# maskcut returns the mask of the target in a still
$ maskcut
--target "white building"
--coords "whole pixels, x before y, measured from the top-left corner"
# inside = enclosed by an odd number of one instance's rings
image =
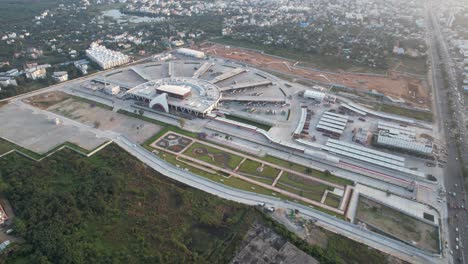
[[[304,93],[304,98],[311,99],[313,99],[319,102],[321,102],[325,97],[325,93],[320,92],[312,90],[306,90]]]
[[[433,143],[428,140],[418,140],[416,136],[416,131],[412,128],[406,127],[402,127],[397,124],[392,123],[388,122],[380,121],[378,125],[377,144],[384,146],[392,147],[419,153],[426,155],[431,155],[433,150]]]
[[[18,85],[15,79],[11,77],[0,77],[0,87],[5,87],[12,85],[12,86],[16,86]],[[0,89],[1,91],[1,88]]]
[[[88,72],[87,73],[89,61],[85,60],[74,61],[74,66],[84,75],[86,75]]]
[[[68,73],[65,71],[60,71],[58,72],[54,72],[52,76],[55,81],[60,82],[67,81],[68,79]]]
[[[184,48],[180,48],[176,51],[180,54],[187,56],[189,56],[201,59],[205,58],[205,53],[203,52],[190,49]]]
[[[36,80],[38,79],[42,79],[46,78],[47,73],[46,69],[52,66],[49,64],[45,64],[43,65],[39,65],[35,67],[29,68],[24,71],[28,79]]]
[[[111,95],[115,95],[119,93],[120,91],[120,87],[118,85],[108,84],[110,85],[105,85],[103,91],[107,94]]]
[[[89,58],[96,63],[103,69],[107,69],[128,63],[130,61],[130,57],[120,52],[110,50],[105,47],[95,43],[91,43],[90,49],[86,50],[86,54],[88,58]]]

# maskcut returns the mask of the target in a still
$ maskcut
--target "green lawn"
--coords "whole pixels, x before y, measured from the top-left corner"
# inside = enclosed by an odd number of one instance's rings
[[[280,166],[296,171],[302,173],[334,183],[345,186],[346,185],[352,185],[353,183],[352,181],[332,175],[333,174],[328,175],[324,172],[323,172],[313,169],[294,163],[284,160],[271,156],[267,156],[263,159],[266,161],[274,164]]]
[[[225,115],[225,118],[231,120],[235,121],[249,125],[255,126],[258,128],[268,131],[271,127],[271,126],[255,121],[250,120],[243,118],[231,115]]]
[[[0,155],[4,154],[5,153],[14,149],[15,149],[16,146],[13,144],[5,140],[0,138]]]
[[[258,170],[262,167],[262,163],[247,159],[247,160],[243,162],[239,169],[239,172],[243,173],[254,176],[258,176],[256,177],[250,177],[257,180],[264,180],[261,182],[269,183],[267,184],[272,184],[275,179],[281,170],[274,168],[270,166],[265,165],[264,164],[262,172]]]
[[[175,155],[161,151],[158,156],[170,163],[174,165],[179,165],[179,167],[184,169],[188,168],[190,172],[209,179],[216,182],[224,184],[231,187],[243,190],[257,193],[265,195],[273,196],[284,199],[291,199],[286,196],[278,194],[271,190],[262,187],[239,179],[234,177],[226,177],[222,175],[218,174],[212,174],[200,169],[191,166],[181,161],[175,160]]]
[[[277,188],[283,189],[290,192],[315,201],[320,201],[326,189],[330,190],[333,188],[326,185],[304,178],[286,173],[283,173],[280,179],[276,185]]]
[[[381,105],[380,111],[401,116],[404,116],[428,122],[433,122],[433,116],[432,112],[428,112],[416,111],[394,106],[383,104]]]
[[[341,200],[341,197],[337,195],[332,193],[328,193],[326,198],[325,200],[325,204],[326,204],[333,207],[338,208],[340,204]]]
[[[0,155],[5,153],[9,151],[14,149],[23,153],[29,156],[34,159],[39,159],[44,156],[30,150],[17,145],[1,138],[0,139]]]
[[[223,168],[235,169],[240,162],[241,162],[243,158],[239,156],[232,154],[226,152],[220,149],[212,147],[196,142],[195,141],[183,154],[217,166]],[[199,154],[194,152],[195,149],[201,149],[206,151],[206,154]]]

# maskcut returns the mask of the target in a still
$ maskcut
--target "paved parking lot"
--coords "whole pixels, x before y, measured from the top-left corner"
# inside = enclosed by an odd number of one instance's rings
[[[65,142],[68,141],[89,150],[93,149],[108,140],[103,138],[98,138],[93,133],[81,130],[71,125],[56,125],[54,120],[48,119],[45,115],[33,113],[27,109],[23,109],[13,104],[9,104],[1,108],[0,113],[0,136],[23,147],[31,150],[40,154],[44,153]]]

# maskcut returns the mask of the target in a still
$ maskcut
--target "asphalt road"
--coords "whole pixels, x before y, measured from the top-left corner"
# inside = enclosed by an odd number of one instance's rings
[[[454,87],[444,87],[444,83],[442,71],[447,69],[441,69],[440,64],[451,65],[449,54],[445,44],[441,44],[444,40],[439,27],[438,23],[430,11],[428,11],[428,23],[427,27],[429,36],[430,51],[432,71],[432,78],[433,84],[436,119],[440,134],[445,137],[446,145],[448,156],[447,163],[445,167],[444,176],[448,211],[447,217],[449,232],[448,250],[449,254],[453,256],[453,263],[465,263],[468,258],[468,251],[464,248],[468,241],[468,214],[466,210],[466,195],[464,191],[463,176],[458,153],[457,140],[453,135],[450,126],[443,121],[449,121],[458,116],[448,107],[448,95],[447,90]],[[440,43],[442,54],[439,53],[438,45]],[[465,209],[461,208],[462,204]]]

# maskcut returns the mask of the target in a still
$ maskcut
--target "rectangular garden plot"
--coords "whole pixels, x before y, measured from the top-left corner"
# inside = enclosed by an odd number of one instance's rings
[[[287,173],[283,173],[280,179],[277,183],[275,187],[279,188],[284,190],[315,201],[320,201],[326,189],[333,190],[333,187],[314,181],[310,179]]]
[[[232,170],[236,168],[238,164],[242,161],[242,157],[229,153],[217,148],[212,147],[196,142],[189,147],[183,154],[194,158],[214,165],[223,168]]]
[[[155,143],[152,143],[159,147],[178,153],[184,149],[186,147],[192,142],[192,139],[187,138],[176,134],[170,133],[169,133]]]
[[[244,176],[246,176],[255,180],[266,183],[271,185],[274,181],[278,174],[279,174],[280,170],[267,165],[265,165],[262,163],[247,159],[242,164],[239,168],[238,173]]]

